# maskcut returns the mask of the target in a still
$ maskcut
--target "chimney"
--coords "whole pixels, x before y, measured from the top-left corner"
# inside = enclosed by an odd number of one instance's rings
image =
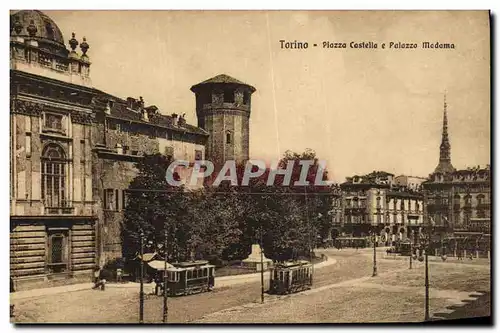
[[[109,115],[110,113],[111,115],[111,110],[113,106],[113,102],[112,100],[108,100],[108,103],[107,101],[106,106],[105,113]]]
[[[186,123],[185,117],[185,113],[183,114],[181,114],[183,115],[179,117],[178,121],[178,125],[180,126],[184,126]]]

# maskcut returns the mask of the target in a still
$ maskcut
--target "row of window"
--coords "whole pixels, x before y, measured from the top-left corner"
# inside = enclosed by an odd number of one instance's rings
[[[223,91],[223,102],[226,103],[234,103],[235,101],[235,90],[229,89],[227,89]],[[203,98],[202,103],[205,104],[211,104],[213,101],[212,92],[208,92],[203,95]],[[250,101],[250,93],[244,90],[243,95],[243,104],[245,105],[249,105]]]
[[[203,268],[201,269],[187,270],[187,277],[188,281],[190,279],[205,278],[209,276],[209,268]]]
[[[429,198],[427,203],[432,204],[445,205],[449,204],[449,199],[446,197],[437,197],[433,198]],[[477,205],[488,204],[490,204],[490,197],[482,194],[478,194],[476,198]],[[465,205],[471,205],[472,203],[472,197],[471,195],[467,195],[463,197],[463,199]],[[456,205],[460,205],[461,203],[461,199],[462,199],[458,194],[454,196],[453,200],[453,204]]]
[[[163,138],[167,140],[172,140],[190,142],[198,142],[199,140],[195,135],[187,133],[178,133],[159,128],[151,127],[146,127],[141,125],[135,124],[122,123],[117,121],[109,120],[107,122],[107,129],[115,131],[119,133],[130,133],[130,135],[135,136],[143,135],[147,136],[151,139],[159,138]]]

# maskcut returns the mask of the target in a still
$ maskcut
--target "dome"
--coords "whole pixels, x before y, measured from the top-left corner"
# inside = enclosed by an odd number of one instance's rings
[[[28,29],[32,20],[36,30],[34,36],[39,42],[43,42],[55,46],[60,46],[66,50],[63,36],[59,28],[52,19],[40,11],[36,10],[21,10],[11,15],[10,26],[11,31],[10,32],[11,36],[17,36],[30,37]],[[19,25],[23,27],[15,27]]]

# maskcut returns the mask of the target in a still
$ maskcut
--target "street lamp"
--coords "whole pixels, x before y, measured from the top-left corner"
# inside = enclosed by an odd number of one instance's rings
[[[264,303],[264,266],[263,255],[264,257],[263,250],[263,229],[261,225],[260,232],[260,248],[261,270],[261,303]]]
[[[164,226],[164,246],[163,244],[164,250],[164,262],[163,283],[163,323],[167,323],[168,311],[168,304],[167,300],[168,298],[168,293],[167,289],[168,285],[167,270],[167,252],[168,254],[167,247],[168,234],[167,227],[167,222],[165,219]]]
[[[414,230],[411,231],[410,242],[410,258],[409,269],[412,269],[412,265],[413,249],[413,244],[414,234]]]
[[[374,230],[373,233],[373,272],[372,277],[376,277],[378,275],[377,272],[376,254],[376,234]]]
[[[426,242],[425,253],[425,316],[424,320],[427,321],[430,319],[429,312],[429,283],[428,262],[428,254],[430,247],[430,228],[428,228],[428,241]]]
[[[143,283],[144,271],[144,257],[143,259],[144,253],[144,233],[142,229],[141,228],[139,238],[140,236],[140,292],[139,313],[139,323],[141,324],[143,323],[144,315],[144,287]]]

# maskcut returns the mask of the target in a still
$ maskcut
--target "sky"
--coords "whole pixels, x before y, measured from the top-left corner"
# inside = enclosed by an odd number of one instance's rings
[[[269,161],[279,159],[286,150],[300,152],[308,148],[315,150],[319,159],[326,160],[330,179],[340,182],[348,176],[382,170],[399,175],[427,176],[438,164],[443,112],[443,98],[446,90],[452,162],[457,169],[490,163],[490,49],[488,12],[458,11],[411,12],[315,11],[228,11],[222,12],[196,11],[45,11],[59,26],[67,43],[73,31],[79,41],[85,36],[90,46],[91,76],[94,87],[123,98],[143,96],[146,105],[157,105],[163,114],[186,113],[188,123],[197,124],[194,95],[189,89],[194,84],[223,73],[254,86],[257,90],[252,97],[252,111],[250,121],[250,157]],[[418,49],[381,49],[381,44],[391,42],[418,43]],[[421,49],[424,41],[455,44],[455,50]],[[280,40],[309,42],[309,49],[281,49]],[[378,49],[349,49],[350,41],[378,43]],[[348,43],[347,49],[322,49],[324,41]]]

